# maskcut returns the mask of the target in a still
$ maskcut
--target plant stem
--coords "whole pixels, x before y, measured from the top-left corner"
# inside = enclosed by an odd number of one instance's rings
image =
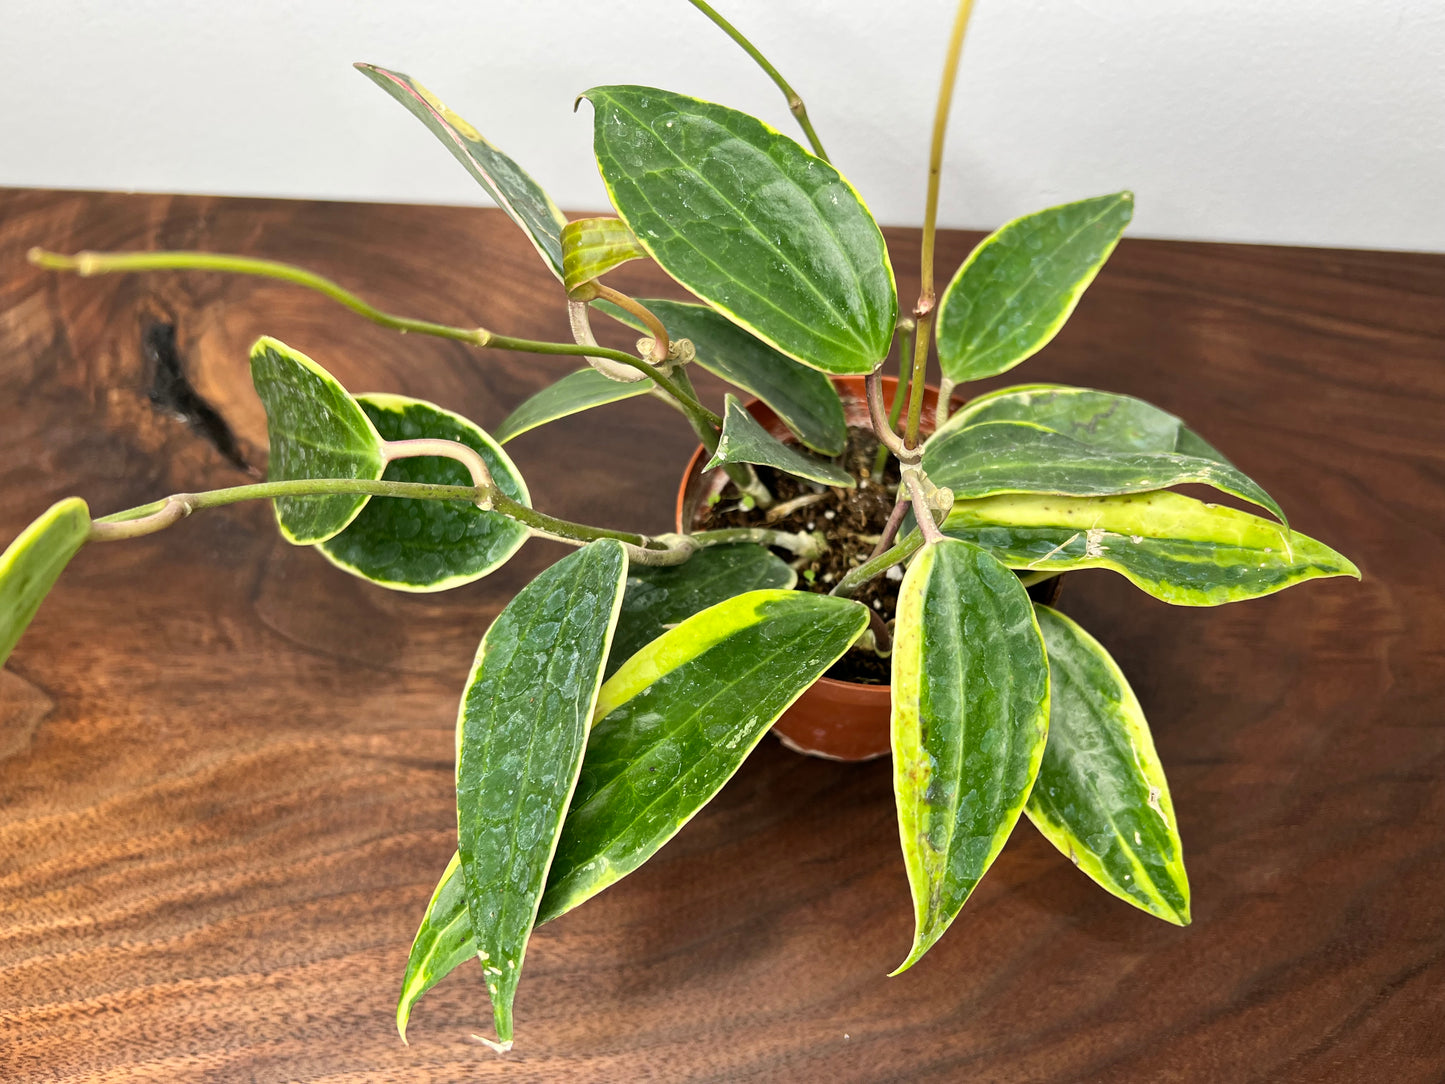
[[[625,375],[616,370],[617,359],[621,358],[624,364],[635,369],[642,375],[654,381],[654,393],[680,410],[706,446],[709,432],[714,443],[721,431],[722,419],[701,405],[684,368],[678,367],[675,378],[662,371],[668,366],[660,364],[656,367],[599,346],[590,326],[590,310],[588,302],[568,299],[569,319],[574,339],[589,363],[610,379],[624,381]]]
[[[903,405],[911,386],[911,362],[917,325],[913,319],[905,318],[900,323],[899,380],[888,416],[890,429],[896,432]]]
[[[870,629],[872,635],[874,652],[881,657],[888,657],[892,654],[893,639],[886,622],[879,612],[869,607]]]
[[[899,377],[888,413],[888,430],[896,434],[899,417],[910,386],[912,333],[916,327],[915,320],[904,316],[898,323],[896,333],[899,349]],[[873,476],[881,478],[886,466],[889,449],[881,440],[880,446],[875,456],[872,472]]]
[[[941,80],[932,135],[921,251],[921,290],[915,313],[917,332],[905,441],[909,449],[917,445],[927,361],[936,301],[934,281],[934,251],[942,160],[950,110],[962,48],[974,0],[959,0]]]
[[[895,538],[910,505],[910,501],[906,495],[906,490],[901,486],[894,506],[870,558],[879,556],[892,545]]]
[[[464,501],[474,503],[486,499],[487,493],[474,487],[364,479],[302,479],[251,484],[197,493],[176,494],[151,503],[98,518],[92,524],[89,541],[111,541],[139,537],[164,529],[199,509],[223,506],[249,500],[342,494]]]
[[[923,312],[924,303],[921,299],[916,311],[918,331],[914,341],[914,351],[909,391],[904,443],[910,449],[917,448],[926,382],[926,373],[932,324],[932,301],[930,297],[928,311]]]
[[[704,0],[689,0],[692,4],[737,43],[763,70],[772,80],[786,98],[788,106],[808,140],[816,156],[825,161],[829,160],[807,114],[803,99],[787,82],[780,73],[744,35]]]
[[[489,469],[482,456],[469,446],[459,442],[441,439],[423,438],[400,441],[387,441],[382,443],[382,453],[386,463],[396,459],[433,456],[453,459],[466,466],[472,478],[474,487],[490,494],[495,492],[495,486]],[[483,507],[490,507],[490,503]]]
[[[722,418],[701,404],[694,393],[689,393],[678,379],[684,375],[681,370],[671,377],[659,369],[632,355],[605,347],[535,341],[493,334],[485,345],[503,349],[511,349],[530,353],[605,358],[630,366],[652,379],[661,390],[673,398],[694,424],[721,431]]]
[[[557,518],[519,503],[496,488],[489,480],[475,487],[363,479],[303,479],[266,482],[202,492],[176,494],[151,503],[98,518],[93,523],[88,541],[119,541],[157,533],[200,509],[219,507],[250,500],[344,494],[419,499],[462,501],[487,507],[530,528],[532,534],[575,545],[611,537],[626,544],[635,562],[646,564],[674,564],[684,562],[697,548],[740,542],[753,542],[781,549],[810,560],[828,550],[822,535],[757,528],[742,528],[655,537],[591,526]],[[450,441],[420,440],[388,443],[388,458],[437,455],[464,460]]]
[[[819,532],[789,532],[763,528],[748,528],[744,527],[712,530],[693,533],[690,537],[703,546],[748,542],[781,549],[806,560],[815,560],[829,550],[826,538]]]
[[[594,369],[610,379],[621,383],[636,382],[650,377],[650,372],[635,370],[628,365],[594,355],[592,351],[604,352],[592,331],[590,320],[590,309],[589,302],[568,297],[569,322],[574,342],[589,348],[586,360]],[[680,403],[669,399],[677,407],[687,413]],[[664,398],[668,398],[665,393],[659,393]]]
[[[385,460],[413,457],[438,456],[457,460],[467,467],[477,490],[488,495],[476,503],[484,509],[496,511],[531,528],[533,533],[565,542],[584,543],[603,538],[615,538],[637,547],[650,548],[650,540],[645,536],[574,523],[553,517],[514,500],[497,487],[482,456],[470,447],[459,442],[440,439],[423,438],[403,441],[384,442],[382,449]]]
[[[806,493],[771,507],[765,517],[765,521],[772,522],[785,517],[794,512],[818,503],[826,498],[826,493],[815,492],[813,493]]]
[[[911,557],[924,544],[921,530],[915,529],[890,549],[849,571],[830,591],[831,596],[850,597],[870,580]]]
[[[595,297],[609,301],[633,315],[643,322],[651,333],[653,345],[651,351],[654,363],[663,364],[668,358],[671,345],[670,338],[666,329],[658,317],[634,298],[594,280],[590,284],[595,292]]]
[[[297,479],[252,484],[196,493],[175,494],[159,501],[102,517],[93,521],[89,541],[117,541],[151,534],[170,526],[199,509],[218,507],[249,500],[343,494],[422,499],[463,501],[490,508],[531,528],[535,533],[580,545],[601,538],[613,538],[640,549],[661,550],[673,548],[671,544],[629,532],[622,532],[565,521],[520,504],[492,485],[474,487],[364,479]],[[430,448],[415,454],[452,454]]]
[[[935,412],[934,429],[935,433],[942,429],[946,423],[950,415],[951,400],[953,392],[957,386],[956,382],[945,376],[940,380],[939,389]]]
[[[905,468],[903,474],[903,483],[910,495],[915,516],[925,541],[929,543],[941,542],[944,538],[934,517],[933,509],[929,505],[923,481],[915,469]]]
[[[403,332],[414,332],[486,346],[489,332],[481,328],[460,328],[385,313],[328,279],[309,270],[280,262],[232,255],[183,251],[133,252],[103,253],[84,251],[68,256],[32,247],[27,254],[30,263],[47,269],[73,271],[83,277],[111,273],[141,272],[159,270],[194,270],[233,273],[274,279],[305,287],[321,293],[374,323]]]
[[[866,398],[873,431],[882,448],[897,457],[902,461],[917,462],[919,458],[918,453],[909,451],[889,425],[882,402],[882,379],[880,370],[874,370],[865,379]]]
[[[680,399],[695,401],[700,401],[697,392],[685,367],[679,365],[674,367],[671,377],[675,381],[677,389],[681,394]],[[715,433],[720,433],[722,419],[714,415],[717,421],[714,427]]]
[[[53,270],[71,270],[85,277],[98,274],[163,270],[194,270],[227,272],[276,279],[315,290],[373,322],[398,331],[426,334],[482,347],[548,355],[589,356],[601,357],[631,367],[656,381],[660,387],[679,400],[694,417],[720,428],[722,420],[693,397],[689,401],[671,379],[634,355],[604,347],[538,341],[497,334],[485,328],[462,328],[385,313],[328,279],[300,267],[274,261],[231,255],[183,251],[106,253],[82,252],[70,257],[34,248],[27,254],[31,263]]]
[[[640,548],[662,548],[666,545],[654,546],[655,540],[639,534],[589,526],[557,518],[529,507],[496,490],[493,495],[492,509],[531,528],[534,533],[559,541],[575,544],[581,544],[609,537]]]

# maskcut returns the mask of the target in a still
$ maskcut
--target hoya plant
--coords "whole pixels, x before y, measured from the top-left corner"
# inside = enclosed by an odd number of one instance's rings
[[[891,686],[891,756],[900,840],[915,911],[915,938],[897,971],[913,966],[947,930],[1023,815],[1102,889],[1169,923],[1190,922],[1190,895],[1170,791],[1137,698],[1103,646],[1069,617],[1031,598],[1028,587],[1072,570],[1106,568],[1168,604],[1205,607],[1262,596],[1312,578],[1359,574],[1344,556],[1290,528],[1276,500],[1176,417],[1135,397],[1087,388],[1028,383],[968,398],[958,387],[1017,367],[1054,338],[1132,218],[1128,191],[1082,199],[1010,221],[977,245],[935,301],[933,245],[944,131],[970,3],[963,0],[952,31],[931,146],[919,300],[902,319],[888,248],[864,201],[827,156],[796,93],[741,34],[701,0],[692,2],[760,62],[788,97],[808,146],[741,112],[665,89],[618,84],[588,89],[596,161],[616,215],[569,221],[529,174],[409,76],[363,63],[359,70],[426,125],[528,237],[557,280],[575,342],[542,342],[389,314],[307,269],[239,256],[176,252],[31,254],[40,266],[86,274],[184,269],[258,274],[308,287],[385,326],[495,349],[573,356],[581,367],[519,405],[494,434],[434,403],[395,395],[352,395],[318,360],[269,337],[252,348],[250,370],[269,423],[267,481],[188,494],[96,518],[77,496],[42,513],[0,557],[0,663],[8,656],[47,591],[82,546],[148,536],[200,511],[250,499],[272,500],[281,536],[383,589],[430,593],[485,578],[536,536],[576,546],[515,595],[485,632],[460,700],[456,733],[457,850],[422,911],[396,1010],[401,1033],[423,993],[469,959],[479,960],[500,1050],[513,1041],[512,1008],[530,934],[639,868],[711,800],[785,711],[823,676],[879,671]],[[695,519],[662,536],[562,520],[536,507],[504,445],[536,427],[641,394],[675,407],[705,449],[713,486]],[[697,300],[634,299],[602,281],[621,262],[650,259]],[[736,387],[717,413],[699,398],[689,374],[695,365]],[[591,326],[600,317],[640,331],[634,352],[599,346]],[[861,376],[868,411],[850,426],[840,388]],[[1209,486],[1252,510],[1202,501],[1170,490],[1184,483]],[[934,345],[943,380],[925,419],[925,374]],[[881,373],[896,348],[899,374],[890,403]],[[851,533],[818,527],[860,509]],[[743,400],[758,400],[781,424],[770,428]]]

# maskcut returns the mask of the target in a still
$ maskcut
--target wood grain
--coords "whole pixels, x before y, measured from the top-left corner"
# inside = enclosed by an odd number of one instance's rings
[[[1172,610],[1103,572],[1072,575],[1064,606],[1111,649],[1136,685],[1171,780],[1193,881],[1195,924],[1178,931],[1102,894],[1024,824],[948,936],[910,973],[885,980],[908,946],[911,922],[885,763],[847,766],[800,758],[767,741],[715,803],[643,870],[535,936],[517,1002],[518,1048],[500,1060],[468,1037],[489,1026],[480,976],[463,970],[420,1003],[404,1048],[390,1021],[411,934],[454,841],[452,730],[458,693],[480,633],[508,596],[561,551],[534,543],[494,577],[441,596],[388,595],[279,540],[265,506],[217,509],[145,541],[88,549],[77,558],[0,677],[0,1072],[5,1081],[1040,1081],[1438,1081],[1445,1077],[1445,608],[1445,257],[1125,241],[1059,340],[1015,376],[1127,391],[1180,413],[1282,501],[1295,525],[1356,559],[1366,580],[1313,583],[1263,601],[1215,610]],[[200,274],[81,280],[37,273],[23,262],[25,249],[203,247],[305,262],[396,311],[542,338],[566,336],[560,292],[527,243],[496,211],[8,190],[0,194],[0,535],[7,540],[54,499],[78,493],[99,512],[247,478],[204,432],[151,399],[155,364],[142,345],[152,323],[172,323],[185,375],[228,428],[252,470],[264,464],[264,417],[247,383],[245,348],[263,331],[313,355],[351,387],[430,397],[491,427],[568,363],[392,335],[291,287]],[[511,447],[539,505],[566,517],[649,530],[667,528],[677,474],[693,443],[673,413],[637,399],[520,439]],[[889,231],[904,297],[916,288],[916,231]],[[975,238],[949,233],[940,242],[940,273],[957,265]],[[616,276],[626,289],[668,288],[636,263]]]

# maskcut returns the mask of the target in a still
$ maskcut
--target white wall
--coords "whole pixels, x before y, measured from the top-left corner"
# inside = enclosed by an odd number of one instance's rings
[[[528,168],[565,208],[601,209],[607,204],[590,158],[590,107],[573,116],[572,96],[597,82],[643,82],[722,101],[792,130],[782,99],[746,57],[682,0],[5,0],[0,5],[0,184],[459,203],[485,202],[466,175],[415,121],[348,65],[366,59],[413,74]],[[1134,235],[1445,251],[1445,0],[979,0],[956,101],[942,204],[943,224],[984,228],[1043,205],[1128,186],[1138,193]],[[717,0],[802,91],[829,152],[885,223],[916,224],[921,218],[928,129],[952,0]]]

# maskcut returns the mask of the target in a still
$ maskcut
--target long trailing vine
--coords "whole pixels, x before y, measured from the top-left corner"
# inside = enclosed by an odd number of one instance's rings
[[[716,430],[721,428],[721,418],[683,390],[660,369],[633,355],[601,346],[539,341],[500,334],[481,327],[464,328],[386,313],[327,278],[309,270],[282,262],[234,255],[187,251],[132,252],[80,252],[69,256],[34,247],[26,255],[31,263],[52,270],[71,271],[83,277],[107,274],[161,271],[211,271],[274,279],[314,290],[378,325],[404,333],[416,333],[457,341],[478,347],[557,356],[599,356],[626,366],[653,380],[689,416]]]
[[[613,539],[626,544],[635,562],[655,566],[680,564],[699,548],[747,542],[782,549],[798,557],[816,558],[827,546],[818,534],[756,528],[738,528],[649,536],[587,525],[554,517],[515,501],[489,481],[471,487],[383,480],[339,478],[272,481],[191,493],[174,494],[153,502],[95,518],[89,528],[88,541],[107,542],[135,539],[162,531],[197,511],[249,501],[345,494],[420,500],[462,502],[495,511],[526,526],[534,535],[579,546],[601,539]],[[466,445],[427,441],[432,447],[417,451],[418,455],[456,456]]]

